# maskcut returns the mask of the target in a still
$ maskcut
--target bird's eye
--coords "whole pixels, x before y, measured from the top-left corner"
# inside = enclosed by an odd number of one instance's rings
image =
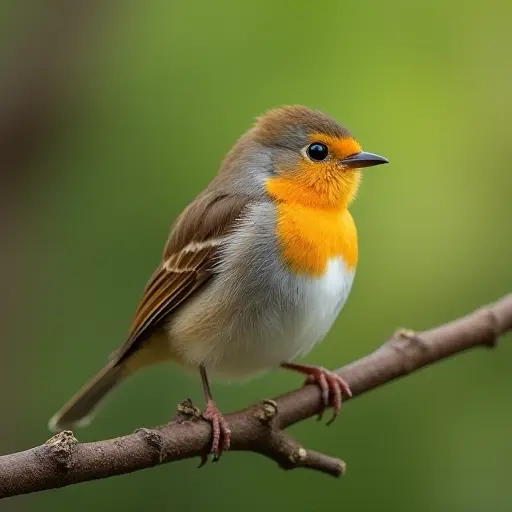
[[[328,155],[328,149],[326,145],[322,143],[318,142],[313,142],[307,149],[307,153],[310,159],[314,161],[322,161],[326,159]]]

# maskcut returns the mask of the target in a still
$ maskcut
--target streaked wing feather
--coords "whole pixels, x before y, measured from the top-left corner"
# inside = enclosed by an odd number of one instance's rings
[[[212,274],[209,270],[209,256],[214,252],[212,247],[207,250],[197,251],[201,254],[190,253],[190,261],[181,256],[176,263],[171,266],[169,260],[163,263],[150,283],[145,292],[133,320],[129,338],[136,338],[151,324],[156,322],[156,317],[170,313],[177,305],[175,301],[179,295],[187,295],[198,288]]]
[[[135,313],[126,343],[114,354],[118,363],[123,360],[130,354],[161,324],[162,320],[172,313],[212,277],[215,257],[224,237],[229,233],[248,201],[248,197],[221,195],[206,191],[190,206],[183,213],[172,231],[164,252],[164,260],[153,275],[146,287]]]
[[[146,288],[133,320],[127,341],[117,354],[118,361],[122,360],[134,351],[145,339],[145,334],[149,334],[163,319],[170,314],[210,278],[212,274],[208,262],[208,258],[203,256],[196,268],[190,267],[169,269],[165,261],[159,268]],[[211,247],[208,252],[213,253]]]

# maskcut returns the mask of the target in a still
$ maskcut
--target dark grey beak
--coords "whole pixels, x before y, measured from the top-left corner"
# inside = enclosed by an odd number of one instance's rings
[[[354,168],[354,169],[374,166],[377,165],[389,163],[387,159],[381,156],[374,154],[366,152],[362,152],[345,158],[340,161],[341,165],[348,168]]]

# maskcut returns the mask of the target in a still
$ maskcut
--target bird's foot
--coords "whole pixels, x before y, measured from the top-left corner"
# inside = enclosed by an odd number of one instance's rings
[[[214,455],[213,460],[214,462],[218,461],[223,452],[229,449],[230,445],[231,432],[225,419],[213,400],[208,400],[206,408],[202,414],[203,418],[211,424],[212,428],[212,437],[211,452]],[[201,466],[206,462],[206,457],[204,457]]]
[[[333,409],[333,417],[326,423],[329,425],[336,419],[340,412],[342,403],[342,395],[344,394],[348,397],[352,397],[352,393],[348,384],[342,377],[333,372],[321,367],[291,363],[284,363],[281,367],[299,372],[307,375],[305,385],[310,384],[315,384],[320,388],[322,399],[322,407],[317,420],[321,420],[326,409],[332,405]]]

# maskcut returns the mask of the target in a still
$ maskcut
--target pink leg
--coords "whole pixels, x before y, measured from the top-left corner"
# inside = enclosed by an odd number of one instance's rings
[[[325,410],[331,405],[334,409],[332,418],[328,422],[329,425],[335,420],[341,410],[342,396],[344,394],[350,398],[352,395],[349,385],[338,375],[324,368],[310,365],[291,363],[282,363],[280,367],[298,372],[307,375],[305,384],[315,384],[320,388],[322,395],[322,410],[319,415],[319,420],[321,419]]]
[[[205,368],[201,364],[200,370],[206,401],[206,408],[203,414],[203,418],[211,423],[212,427],[212,440],[211,451],[214,455],[213,461],[217,461],[224,451],[228,450],[230,446],[230,442],[231,432],[225,419],[215,403],[213,399]],[[206,461],[206,455],[202,460],[201,467]]]

